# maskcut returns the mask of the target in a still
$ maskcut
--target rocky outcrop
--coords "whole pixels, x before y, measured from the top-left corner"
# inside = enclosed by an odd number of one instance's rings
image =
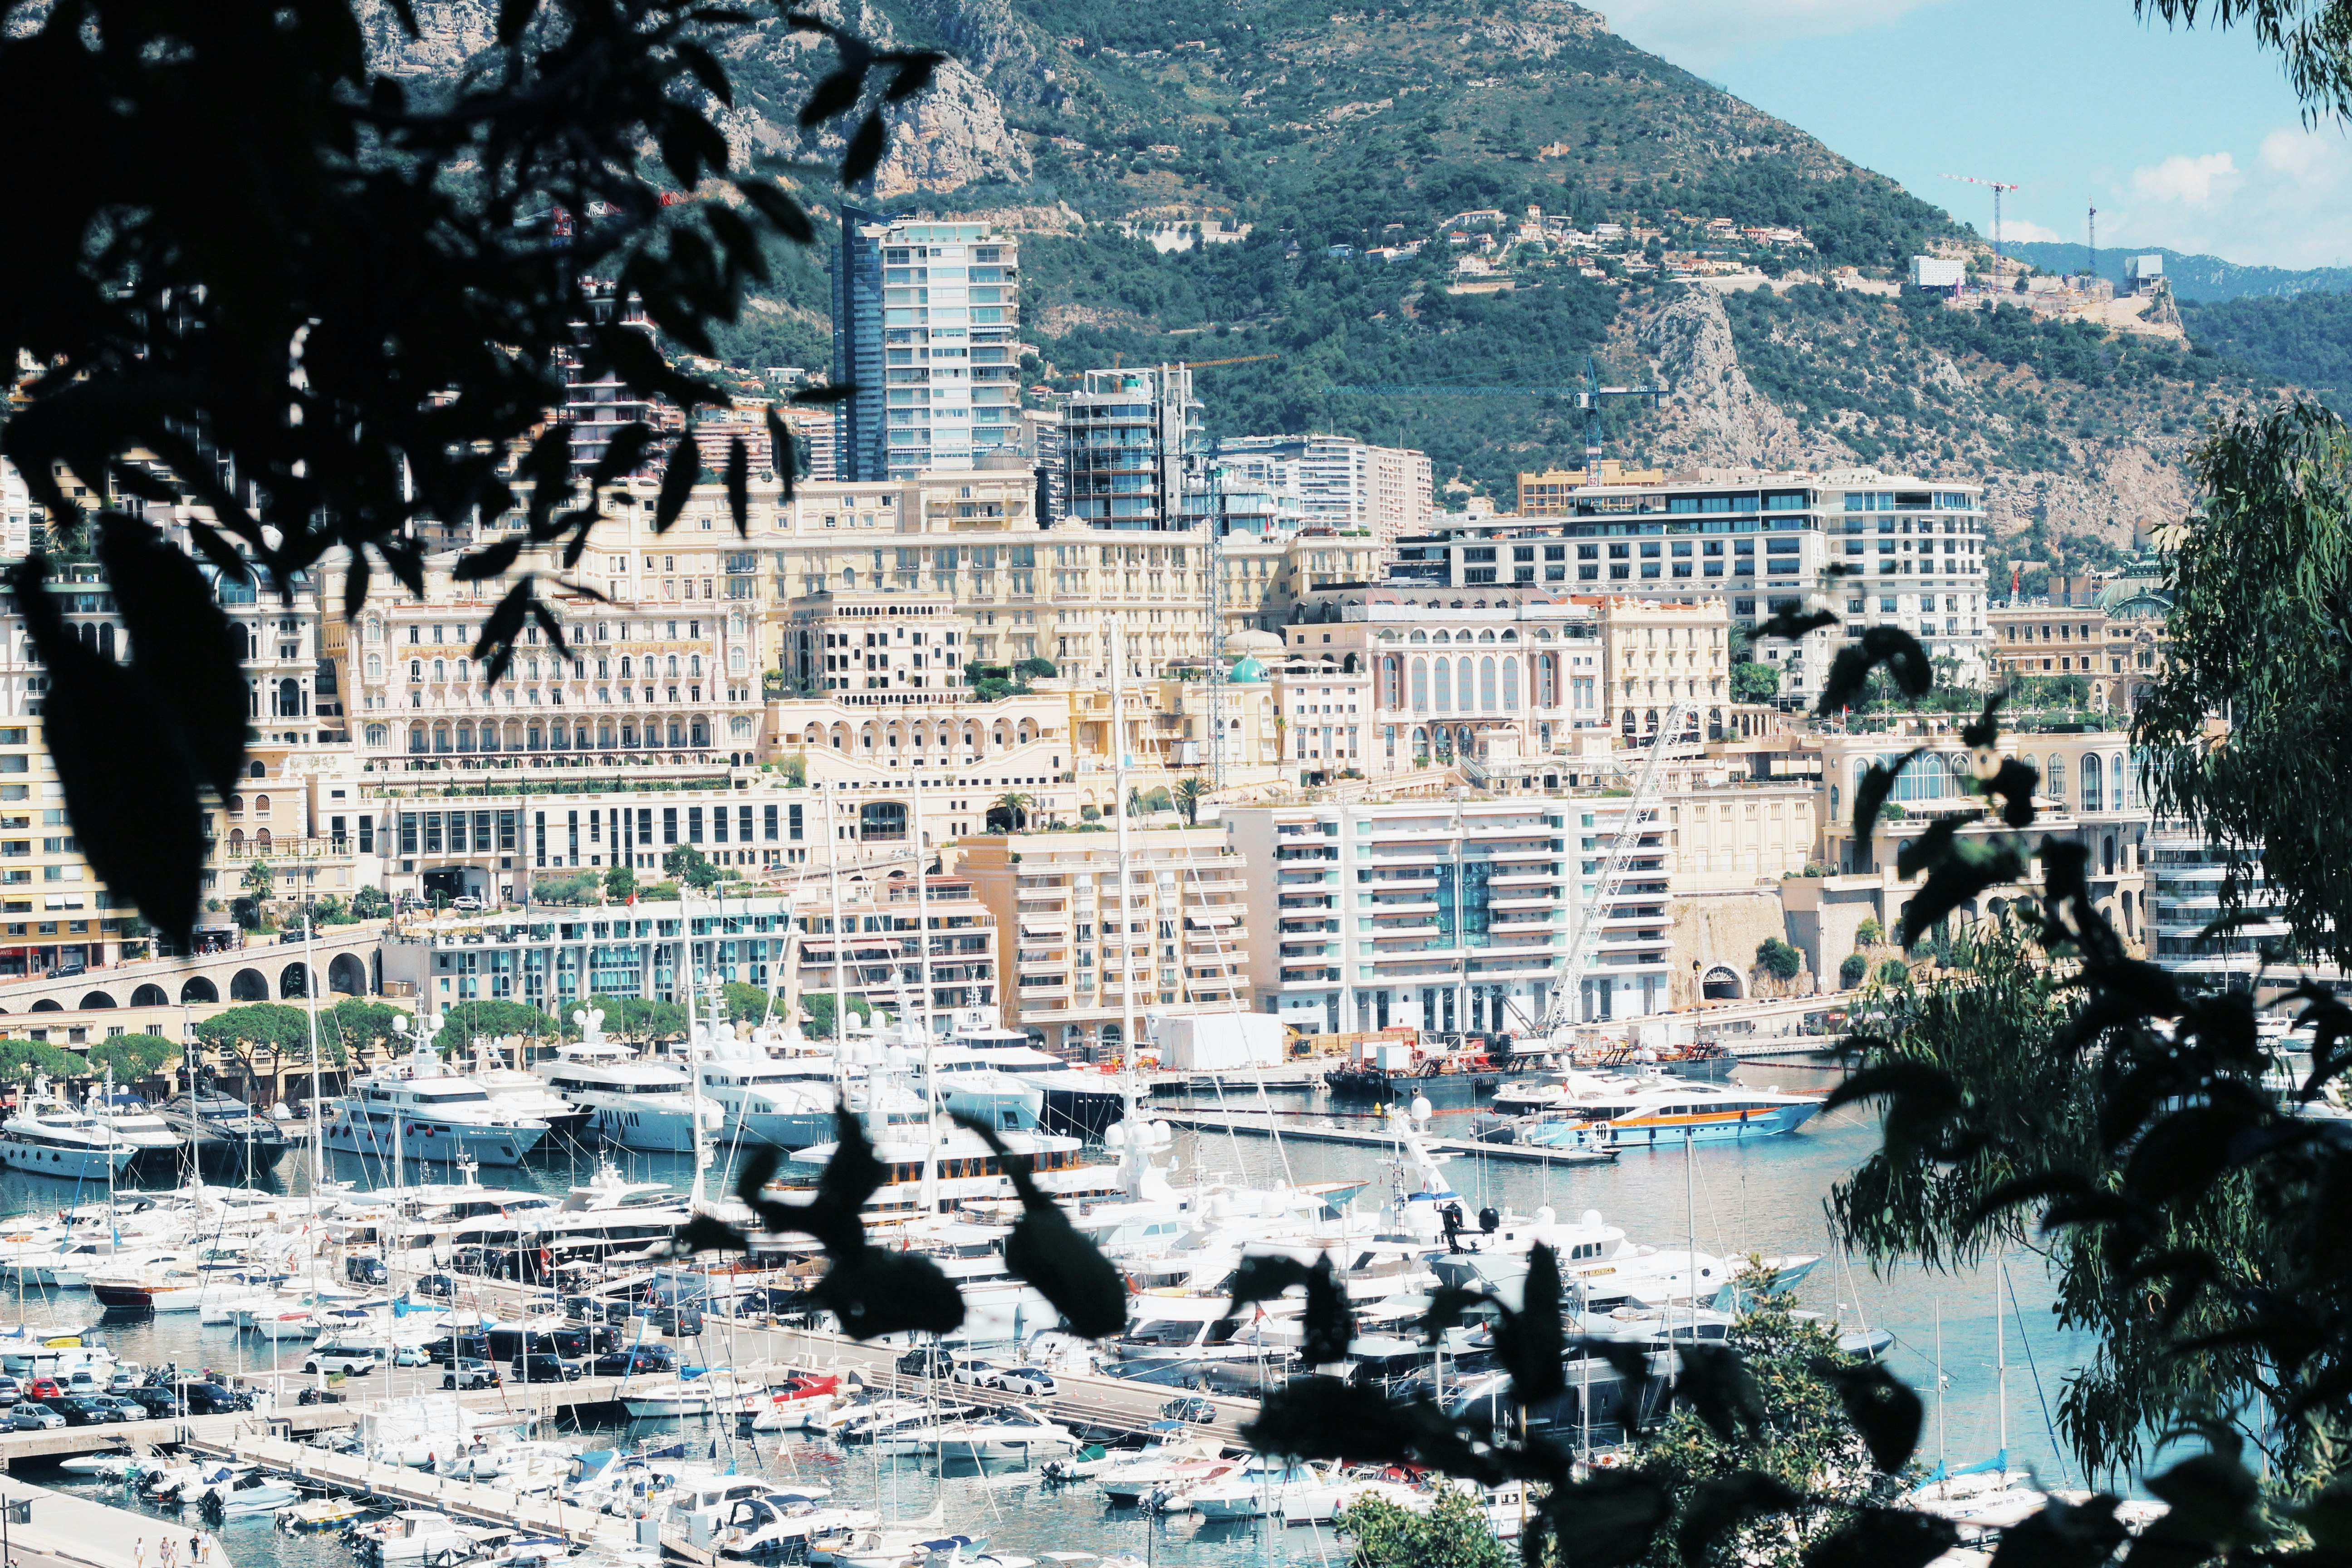
[[[1721,300],[1706,289],[1688,289],[1636,327],[1636,342],[1653,366],[1657,384],[1668,388],[1661,419],[1666,440],[1679,459],[1705,466],[1780,468],[1805,466],[1807,450],[1792,418],[1753,388],[1742,368]]]

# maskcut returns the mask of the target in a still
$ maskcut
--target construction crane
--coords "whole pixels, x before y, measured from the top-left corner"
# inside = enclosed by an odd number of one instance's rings
[[[1563,967],[1563,990],[1541,1027],[1548,1036],[1562,1022],[1581,1023],[1581,967],[1617,889],[1625,878],[1627,862],[1658,806],[1654,791],[1657,771],[1670,746],[1681,743],[1685,722],[1695,722],[1697,710],[1695,701],[1686,698],[1675,700],[1654,735],[1640,773],[1624,805],[1622,821],[1579,913]]]
[[[2020,189],[2017,184],[1946,174],[1941,176],[1949,180],[1988,187],[1993,192],[1993,219],[1991,232],[1991,243],[1994,258],[1994,271],[1997,281],[2001,259],[2001,207],[2003,193]]]
[[[1335,385],[1322,390],[1334,395],[1428,396],[1564,396],[1571,398],[1573,407],[1586,414],[1585,431],[1586,470],[1589,477],[1597,472],[1601,454],[1600,416],[1604,400],[1615,398],[1647,398],[1654,407],[1667,392],[1664,387],[1605,386],[1599,384],[1594,359],[1586,356],[1582,384],[1548,385],[1506,385],[1440,384],[1374,384]]]

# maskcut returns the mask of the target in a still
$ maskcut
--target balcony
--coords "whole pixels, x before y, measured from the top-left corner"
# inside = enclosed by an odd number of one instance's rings
[[[1547,868],[1539,870],[1497,871],[1490,875],[1488,879],[1490,887],[1538,885],[1550,886],[1559,879]]]

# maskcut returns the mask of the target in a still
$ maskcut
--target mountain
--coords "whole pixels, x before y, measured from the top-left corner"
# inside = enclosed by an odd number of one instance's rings
[[[940,47],[955,55],[932,92],[894,110],[894,138],[869,199],[887,209],[986,216],[1023,234],[1024,317],[1036,385],[1114,362],[1248,360],[1202,368],[1198,382],[1212,433],[1331,430],[1428,449],[1444,487],[1510,498],[1517,470],[1580,464],[1586,426],[1568,394],[1592,356],[1607,382],[1666,387],[1663,407],[1612,404],[1602,419],[1611,454],[1667,464],[1876,464],[1982,479],[2002,551],[2093,563],[2191,505],[2181,460],[2210,413],[2263,391],[2263,375],[2172,333],[2115,333],[2004,306],[1988,315],[1891,296],[1906,259],[1932,244],[1982,248],[1945,214],[1790,125],[1612,35],[1599,14],[1562,0],[1530,0],[1504,11],[1460,0],[1339,12],[1296,0],[819,0],[815,8],[879,43]],[[725,41],[739,92],[725,126],[740,150],[805,163],[838,157],[839,136],[800,130],[795,113],[834,51],[771,16]],[[822,255],[791,254],[720,348],[733,363],[823,366],[828,299]],[[1728,291],[1660,281],[1669,252],[1683,268],[1753,268]],[[426,0],[459,28],[478,28],[486,0]],[[1525,396],[1460,396],[1463,384],[1526,387]],[[1535,245],[1516,237],[1531,206],[1549,226]],[[2189,258],[2175,279],[2185,295],[2204,275]]]
[[[2098,253],[2098,275],[2121,284],[2126,257],[2155,255],[2164,258],[2164,271],[2177,297],[2184,303],[2228,301],[2249,297],[2287,297],[2315,290],[2339,291],[2352,289],[2352,268],[2326,268],[2301,270],[2235,264],[2210,255],[2179,253],[2161,247],[2102,247]],[[2003,251],[2049,273],[2074,274],[2083,270],[2087,253],[2084,245],[2068,242],[2027,242],[2004,245]]]
[[[2288,384],[2309,388],[2338,414],[2352,410],[2352,294],[2315,289],[2284,298],[2246,297],[2222,302],[2184,306],[2181,313],[2185,327],[2197,342]]]

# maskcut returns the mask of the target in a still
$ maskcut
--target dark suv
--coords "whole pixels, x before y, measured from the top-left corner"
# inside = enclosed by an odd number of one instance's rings
[[[135,1402],[143,1407],[149,1417],[161,1419],[176,1417],[185,1413],[181,1401],[173,1389],[165,1385],[143,1384],[127,1391],[122,1396]]]
[[[601,1376],[623,1376],[653,1373],[668,1373],[676,1370],[676,1358],[666,1347],[641,1347],[635,1350],[605,1354],[597,1358],[593,1364],[593,1374]]]
[[[532,1354],[516,1357],[509,1366],[509,1376],[517,1383],[545,1384],[577,1381],[582,1374],[579,1363],[551,1354]]]
[[[236,1413],[250,1410],[253,1406],[251,1397],[216,1383],[200,1382],[188,1384],[186,1390],[187,1413],[191,1415],[210,1415]]]
[[[943,1347],[933,1344],[917,1346],[900,1356],[896,1364],[898,1373],[908,1375],[936,1378],[950,1377],[954,1370],[954,1357]]]

